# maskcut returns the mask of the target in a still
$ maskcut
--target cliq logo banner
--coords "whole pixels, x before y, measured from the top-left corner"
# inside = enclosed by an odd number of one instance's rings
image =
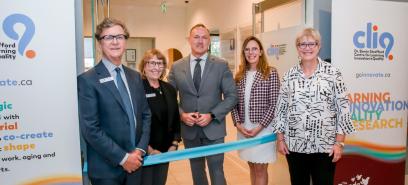
[[[385,60],[392,61],[394,57],[391,52],[394,45],[394,38],[392,34],[388,32],[379,32],[379,25],[373,25],[373,23],[369,22],[366,27],[366,31],[358,31],[354,34],[353,39],[354,46],[357,48],[354,51],[354,60],[379,61],[377,60],[383,61]]]
[[[1,0],[0,5],[0,185],[78,185],[82,184],[81,158],[78,123],[76,75],[75,28],[75,0],[47,0],[25,1]],[[44,13],[44,5],[47,5],[47,13]]]
[[[7,43],[4,41],[0,41],[0,59],[8,59],[15,60],[17,55],[24,56],[31,59],[36,56],[36,52],[33,50],[26,50],[35,33],[35,24],[31,18],[23,14],[13,14],[6,17],[3,21],[2,28],[6,36],[15,41],[15,42],[11,43]],[[15,28],[15,24],[21,24],[24,26],[24,30],[23,34],[19,35]]]
[[[357,1],[349,0],[333,0],[332,7],[332,60],[334,65],[340,68],[349,91],[350,109],[352,116],[352,121],[358,133],[347,137],[343,157],[338,163],[336,167],[335,185],[404,185],[408,110],[408,74],[406,70],[408,66],[408,54],[406,50],[408,46],[408,37],[406,33],[406,26],[401,24],[403,18],[408,17],[408,3],[364,0]]]

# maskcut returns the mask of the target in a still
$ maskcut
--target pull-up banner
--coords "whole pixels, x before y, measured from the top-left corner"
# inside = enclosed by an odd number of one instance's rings
[[[61,1],[49,0],[22,1],[2,0],[0,4],[0,185],[11,185],[82,184],[78,124],[76,81],[75,25],[74,0],[68,0]]]
[[[338,163],[336,170],[335,185],[355,184],[368,185],[404,185],[405,169],[408,105],[408,39],[406,19],[408,15],[408,3],[382,1],[352,0],[333,0],[332,9],[332,62],[341,69],[346,83],[349,89],[350,107],[353,123],[358,133],[347,139],[344,158]]]

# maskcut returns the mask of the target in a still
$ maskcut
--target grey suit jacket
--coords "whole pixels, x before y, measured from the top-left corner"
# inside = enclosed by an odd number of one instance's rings
[[[199,91],[195,89],[190,68],[190,58],[189,56],[179,60],[174,63],[168,77],[169,83],[173,85],[179,93],[180,103],[180,111],[185,112],[194,112],[207,113],[212,112],[216,118],[205,127],[200,127],[196,125],[190,127],[183,123],[181,125],[181,134],[183,138],[191,140],[195,138],[200,128],[203,129],[204,133],[208,139],[213,140],[221,138],[226,135],[225,118],[226,114],[231,111],[237,102],[237,95],[236,88],[231,71],[229,69],[226,61],[214,56],[208,55],[202,76]]]
[[[104,82],[99,81],[111,76],[102,62],[101,62],[93,68],[78,77],[78,93],[80,130],[87,144],[87,149],[88,171],[89,176],[96,178],[113,178],[125,172],[120,164],[126,153],[134,150],[130,137],[130,123],[123,103],[118,90],[113,80]],[[147,147],[149,140],[151,115],[148,103],[144,95],[144,90],[143,83],[139,74],[131,69],[123,66],[134,108],[137,123],[136,128],[136,147],[147,151]]]

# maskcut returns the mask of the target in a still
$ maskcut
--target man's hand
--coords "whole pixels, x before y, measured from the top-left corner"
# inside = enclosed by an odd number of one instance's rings
[[[211,114],[207,113],[208,114],[199,114],[196,124],[202,127],[204,127],[208,125],[212,120],[213,118],[212,119]]]
[[[143,160],[142,155],[142,151],[138,150],[135,150],[131,153],[129,153],[129,156],[124,164],[122,165],[126,172],[131,173],[135,171],[140,167],[142,166],[142,162]]]
[[[181,121],[185,123],[185,124],[189,126],[193,126],[194,124],[198,122],[198,120],[199,114],[196,112],[192,113],[181,113],[180,117]]]

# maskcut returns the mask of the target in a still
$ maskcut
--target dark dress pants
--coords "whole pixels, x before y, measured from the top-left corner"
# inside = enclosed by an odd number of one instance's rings
[[[223,167],[224,159],[224,153],[209,156],[190,159],[190,163],[193,179],[194,185],[208,185],[207,177],[205,169],[205,163],[207,160],[207,164],[209,171],[211,181],[211,185],[226,185],[226,181],[225,179]],[[196,138],[192,140],[183,139],[186,148],[191,148],[195,147],[211,145],[215,144],[224,143],[224,137],[216,140],[209,140],[208,138],[204,138],[203,133],[198,134]]]
[[[89,177],[92,185],[141,185],[141,175],[142,170],[140,169],[139,169],[134,172],[129,174],[130,173],[125,172],[123,173],[119,176],[115,178],[95,178]]]
[[[332,163],[333,156],[331,156],[327,153],[315,153],[309,154],[303,153],[289,152],[291,153],[286,155],[289,168],[290,176],[292,185],[310,185],[310,178],[312,178],[313,185],[333,185],[334,178],[335,168],[336,163]]]
[[[169,163],[161,163],[163,164],[159,164],[143,167],[142,170],[142,184],[145,185],[165,185],[166,183],[168,173]]]

